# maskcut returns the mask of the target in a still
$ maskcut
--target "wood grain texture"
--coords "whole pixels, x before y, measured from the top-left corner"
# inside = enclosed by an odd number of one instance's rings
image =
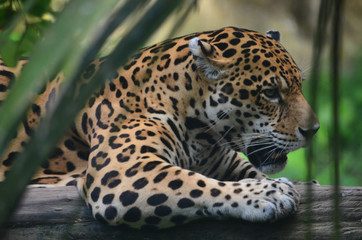
[[[93,219],[74,187],[38,188],[28,189],[18,209],[0,232],[0,239],[30,240],[35,239],[143,239],[170,239],[174,240],[197,239],[217,240],[224,239],[306,239],[307,235],[311,233],[312,239],[333,239],[333,204],[332,200],[333,186],[313,186],[312,203],[308,212],[306,185],[298,185],[297,187],[302,197],[300,206],[297,214],[273,223],[249,223],[234,219],[223,220],[207,219],[198,220],[180,227],[157,231],[142,231],[106,226]],[[340,187],[340,193],[341,233],[342,239],[362,239],[362,187]],[[311,221],[308,225],[308,215],[311,215]]]

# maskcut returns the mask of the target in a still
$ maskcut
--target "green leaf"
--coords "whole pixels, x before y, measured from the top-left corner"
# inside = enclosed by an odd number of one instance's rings
[[[97,53],[106,39],[112,32],[128,15],[136,10],[138,5],[145,2],[132,0],[126,2],[116,15],[110,15],[117,1],[80,0],[71,1],[59,18],[46,35],[45,40],[39,43],[33,51],[31,61],[26,65],[20,78],[15,84],[0,112],[1,116],[8,115],[0,120],[0,152],[3,151],[10,139],[10,134],[14,132],[29,104],[28,98],[32,96],[31,90],[36,90],[47,80],[42,76],[44,69],[54,72],[62,65],[68,68],[69,77],[54,106],[52,111],[48,111],[47,115],[40,123],[31,140],[25,147],[22,153],[17,156],[12,167],[3,183],[0,183],[0,224],[4,221],[16,204],[22,191],[39,165],[46,157],[70,125],[76,115],[90,95],[112,73],[122,64],[126,62],[129,56],[137,50],[168,15],[181,1],[160,0],[154,3],[134,27],[130,33],[125,36],[95,75],[87,84],[82,85],[82,89],[77,96],[73,87],[82,72],[82,70]],[[91,38],[95,40],[82,45],[82,40]],[[100,20],[106,20],[101,24],[97,24]],[[72,65],[67,61],[72,60]]]
[[[0,29],[5,29],[7,26],[9,22],[9,19],[12,19],[17,13],[10,8],[12,7],[3,7],[5,8],[0,8]]]
[[[19,44],[18,41],[14,41],[8,38],[6,33],[1,33],[0,36],[0,41],[2,44],[1,48],[0,49],[0,55],[1,57],[7,65],[11,67],[16,65],[18,57],[16,54],[17,53],[18,45]]]
[[[34,5],[29,9],[28,13],[31,15],[35,16],[40,17],[44,14],[47,13],[52,12],[52,10],[50,6],[51,0],[43,0],[39,1],[36,1]]]
[[[17,56],[28,55],[32,50],[34,48],[39,36],[38,32],[33,28],[35,27],[27,27],[24,33],[23,34],[18,47]]]

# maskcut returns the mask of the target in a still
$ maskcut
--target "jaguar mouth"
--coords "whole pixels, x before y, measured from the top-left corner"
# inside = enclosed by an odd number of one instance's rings
[[[246,155],[251,163],[259,170],[265,173],[270,174],[276,173],[282,170],[286,166],[288,158],[287,157],[287,152],[283,151],[283,149],[276,147],[269,143],[261,144],[257,144],[260,140],[253,140],[250,145],[247,149]]]

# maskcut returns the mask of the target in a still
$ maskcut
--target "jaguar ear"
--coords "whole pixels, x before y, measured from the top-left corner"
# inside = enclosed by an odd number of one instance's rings
[[[274,30],[270,30],[266,32],[266,35],[271,38],[279,42],[280,42],[281,36],[279,31]]]
[[[213,46],[203,41],[196,37],[189,42],[189,48],[195,59],[197,67],[201,70],[205,77],[209,79],[214,80],[221,78],[224,74],[223,66],[225,66],[225,64],[220,57]]]

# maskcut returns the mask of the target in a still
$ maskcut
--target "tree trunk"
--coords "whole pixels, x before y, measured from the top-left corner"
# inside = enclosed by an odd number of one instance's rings
[[[208,219],[199,220],[182,226],[164,230],[147,232],[103,225],[92,217],[74,187],[36,188],[28,189],[15,213],[0,232],[0,238],[21,240],[42,239],[155,239],[170,239],[174,240],[181,239],[205,239],[209,240],[216,239],[305,239],[309,236],[313,239],[332,239],[334,234],[333,211],[333,186],[312,186],[312,205],[307,205],[307,185],[298,185],[297,187],[302,197],[298,213],[289,217],[273,223],[250,223],[235,219],[222,220]],[[341,235],[343,239],[362,239],[362,187],[340,187]]]

